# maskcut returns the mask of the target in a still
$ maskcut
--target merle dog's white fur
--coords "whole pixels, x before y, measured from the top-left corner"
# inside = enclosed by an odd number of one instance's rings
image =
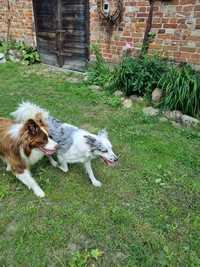
[[[91,160],[97,157],[101,157],[107,165],[114,165],[117,160],[117,157],[112,150],[112,146],[108,138],[107,130],[102,130],[96,135],[91,133],[87,131],[66,123],[63,123],[49,115],[48,111],[32,103],[28,102],[22,102],[18,107],[16,111],[11,114],[17,122],[22,122],[30,118],[34,119],[37,113],[41,113],[43,115],[43,119],[47,122],[49,130],[49,134],[55,142],[59,143],[59,148],[57,151],[57,158],[58,162],[51,157],[49,159],[51,163],[54,167],[59,167],[62,171],[67,172],[68,170],[68,163],[83,163],[85,167],[87,173],[93,185],[97,187],[101,187],[101,182],[96,179],[94,175],[93,171],[91,167]]]

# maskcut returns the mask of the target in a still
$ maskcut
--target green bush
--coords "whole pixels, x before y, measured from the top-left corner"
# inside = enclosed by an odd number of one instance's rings
[[[16,43],[16,44],[15,48],[21,52],[22,56],[22,62],[23,60],[26,64],[30,65],[31,64],[39,63],[40,62],[40,58],[39,54],[35,48],[28,46],[23,42],[19,42],[21,43]]]
[[[200,73],[192,69],[190,65],[183,64],[179,66],[171,66],[168,72],[163,75],[158,83],[158,87],[162,90],[163,94],[162,100],[159,106],[164,109],[175,110],[179,110],[189,115],[196,116],[200,116]]]
[[[99,46],[98,45],[94,45],[91,47],[91,51],[95,54],[96,60],[90,63],[90,64],[87,71],[87,82],[90,84],[100,85],[100,86],[104,87],[105,85],[109,80],[111,71],[108,65],[103,58],[100,52]]]
[[[178,66],[156,56],[151,56],[147,55],[136,58],[126,56],[122,58],[122,62],[116,66],[112,71],[101,55],[100,51],[98,46],[93,46],[93,51],[96,56],[96,61],[91,64],[88,70],[88,82],[101,86],[113,93],[115,90],[121,90],[126,97],[134,94],[140,96],[145,96],[150,102],[151,100],[152,91],[158,87],[163,91],[161,102],[157,104],[160,108],[168,110],[179,110],[186,114],[194,116],[200,116],[200,73],[192,69],[191,65],[183,64]]]
[[[13,42],[9,41],[9,42],[2,40],[0,40],[0,48],[1,52],[3,52],[6,56],[9,50],[14,45]]]
[[[35,48],[28,46],[23,42],[19,42],[11,40],[12,41],[7,42],[2,40],[0,43],[1,51],[5,53],[7,58],[8,59],[9,59],[8,55],[10,49],[19,51],[21,55],[21,59],[24,63],[28,65],[41,62],[40,61],[40,57],[39,54]]]
[[[142,96],[146,95],[147,97],[151,95],[151,93],[157,86],[157,84],[161,77],[163,73],[167,71],[168,66],[165,60],[163,60],[156,56],[145,56],[137,58],[128,57],[124,57],[122,61],[114,70],[110,79],[110,83],[108,87],[110,91],[120,90],[123,91],[124,95],[129,96],[133,94]]]

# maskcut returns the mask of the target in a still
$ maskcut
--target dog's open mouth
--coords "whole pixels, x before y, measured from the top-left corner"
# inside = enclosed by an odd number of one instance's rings
[[[41,146],[39,148],[40,152],[41,151],[47,156],[49,156],[55,153],[56,151],[56,149],[47,149]]]
[[[104,162],[106,165],[114,167],[116,164],[116,162],[114,161],[107,160],[106,158],[102,157],[101,157]]]

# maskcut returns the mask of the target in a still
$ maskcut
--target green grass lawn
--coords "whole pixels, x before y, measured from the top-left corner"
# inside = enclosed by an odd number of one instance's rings
[[[49,110],[51,114],[62,120],[95,132],[102,128],[107,127],[115,151],[120,157],[120,165],[116,168],[108,168],[99,160],[93,161],[93,166],[96,176],[104,185],[100,188],[96,188],[91,185],[81,165],[70,165],[70,172],[66,174],[52,167],[45,158],[33,168],[32,173],[46,194],[45,199],[39,199],[12,175],[5,171],[5,166],[0,161],[0,266],[46,267],[59,266],[104,266],[108,267],[117,266],[155,266],[200,266],[200,134],[199,130],[175,128],[169,123],[143,117],[141,103],[128,110],[118,106],[118,99],[108,96],[102,92],[93,92],[83,84],[72,84],[67,81],[67,74],[49,72],[47,68],[41,65],[31,67],[9,63],[0,65],[0,116],[9,118],[9,113],[14,110],[21,100],[30,100]]]

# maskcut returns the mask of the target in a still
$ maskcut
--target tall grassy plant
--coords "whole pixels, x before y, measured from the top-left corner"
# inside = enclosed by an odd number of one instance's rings
[[[136,58],[128,57],[124,57],[121,63],[115,69],[112,74],[112,78],[110,80],[110,84],[108,88],[109,90],[114,91],[118,89],[122,90],[127,97],[133,94],[150,96],[152,92],[157,86],[157,84],[161,77],[163,73],[167,72],[167,65],[165,61],[156,56],[149,56],[147,55],[142,57]]]
[[[94,84],[99,85],[103,87],[108,81],[110,77],[110,71],[111,73],[109,66],[104,59],[101,54],[100,49],[98,45],[92,45],[91,48],[91,52],[93,52],[95,54],[96,60],[90,63],[87,73],[87,82],[90,84]]]
[[[180,65],[179,67],[173,66],[170,69],[165,75],[163,75],[158,84],[158,86],[163,92],[163,97],[160,106],[164,109],[175,110],[179,110],[189,115],[196,116],[200,116],[200,73],[192,69],[191,65]]]

